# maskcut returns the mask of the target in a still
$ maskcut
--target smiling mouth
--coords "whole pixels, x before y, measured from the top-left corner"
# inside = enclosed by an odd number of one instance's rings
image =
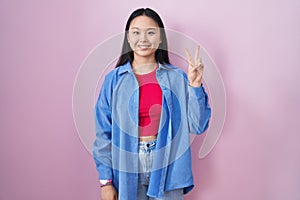
[[[142,50],[145,50],[151,48],[151,46],[149,45],[138,45],[138,48]]]

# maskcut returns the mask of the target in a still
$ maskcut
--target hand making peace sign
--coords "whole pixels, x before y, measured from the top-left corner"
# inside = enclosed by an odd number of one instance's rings
[[[189,84],[193,87],[200,87],[203,73],[204,66],[202,62],[202,60],[199,56],[200,45],[197,45],[195,54],[194,61],[192,58],[187,48],[185,48],[185,52],[188,59],[189,65],[188,70],[188,74]]]

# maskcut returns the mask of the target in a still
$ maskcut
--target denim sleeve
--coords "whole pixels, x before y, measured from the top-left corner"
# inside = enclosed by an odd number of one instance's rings
[[[189,85],[188,88],[189,93],[188,98],[188,115],[189,131],[190,133],[199,134],[203,133],[208,127],[211,114],[211,109],[209,105],[208,99],[208,95],[207,95],[203,86],[199,87],[193,87]]]
[[[111,113],[111,88],[107,77],[106,77],[101,88],[98,99],[96,103],[94,112],[95,118],[95,126],[96,138],[94,142],[92,150],[94,159],[99,176],[99,179],[113,179],[112,174],[112,169],[111,146],[111,133],[112,135],[111,128],[112,124]]]

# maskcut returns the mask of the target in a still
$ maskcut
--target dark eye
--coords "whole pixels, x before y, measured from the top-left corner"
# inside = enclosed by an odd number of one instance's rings
[[[148,34],[150,35],[154,35],[156,33],[153,31],[149,31]]]
[[[134,36],[135,35],[138,35],[140,33],[137,31],[133,31]]]

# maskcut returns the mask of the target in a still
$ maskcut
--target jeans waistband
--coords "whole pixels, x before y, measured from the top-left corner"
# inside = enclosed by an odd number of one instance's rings
[[[157,140],[152,140],[154,141],[140,142],[139,143],[139,152],[146,153],[148,153],[154,150],[155,149]]]

